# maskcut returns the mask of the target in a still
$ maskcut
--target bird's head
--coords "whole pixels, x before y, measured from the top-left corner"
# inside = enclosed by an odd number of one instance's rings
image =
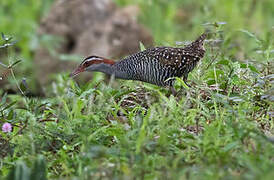
[[[97,56],[90,56],[86,58],[82,61],[82,62],[70,75],[70,77],[74,77],[81,73],[82,72],[87,71],[91,71],[95,70],[103,64],[112,66],[111,65],[115,64],[115,61],[101,57]]]

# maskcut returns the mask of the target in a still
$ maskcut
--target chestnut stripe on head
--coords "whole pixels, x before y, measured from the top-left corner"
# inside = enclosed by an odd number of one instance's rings
[[[86,58],[85,58],[83,62],[81,64],[84,68],[88,67],[94,64],[98,64],[103,63],[112,65],[115,64],[115,61],[108,59],[103,58],[98,56],[90,56]]]

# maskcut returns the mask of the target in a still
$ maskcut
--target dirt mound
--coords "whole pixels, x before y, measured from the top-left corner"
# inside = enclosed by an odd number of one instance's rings
[[[57,53],[53,53],[49,50],[50,48],[43,47],[39,48],[35,55],[35,63],[40,83],[43,84],[50,82],[50,74],[59,72],[72,70],[81,60],[81,59],[76,63],[61,60],[56,54],[76,54],[84,57],[92,54],[112,58],[116,58],[136,52],[139,50],[139,41],[143,42],[147,46],[151,46],[153,42],[152,37],[148,31],[141,25],[137,23],[138,7],[132,6],[121,8],[117,7],[111,0],[72,0],[74,1],[57,0],[53,5],[49,13],[42,21],[39,30],[39,35],[49,34],[61,37],[62,41],[60,41],[58,47],[52,48]]]

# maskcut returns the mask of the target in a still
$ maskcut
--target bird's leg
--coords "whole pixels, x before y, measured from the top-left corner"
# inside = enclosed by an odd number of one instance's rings
[[[177,94],[177,92],[175,88],[173,87],[175,86],[170,86],[169,88],[172,93],[173,96],[175,97]]]
[[[171,79],[168,86],[171,92],[174,97],[177,95],[177,92],[174,86],[175,84],[175,80],[173,79],[172,81]]]
[[[189,87],[191,87],[187,82],[188,74],[187,74],[183,76],[183,80],[185,84]]]

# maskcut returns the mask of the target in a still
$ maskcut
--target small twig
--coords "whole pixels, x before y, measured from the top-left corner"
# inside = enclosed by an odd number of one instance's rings
[[[206,67],[204,70],[204,71],[208,69],[210,67],[220,54],[220,52],[217,52],[210,62]]]
[[[54,122],[59,120],[57,119],[58,120],[49,119],[41,119],[37,121],[40,122]]]
[[[24,97],[26,97],[24,93],[20,87],[18,82],[16,78],[12,68],[10,68],[10,69],[12,76],[15,81],[16,85],[20,92]]]
[[[0,61],[0,65],[6,68],[8,68],[8,66],[4,64]]]
[[[225,84],[225,90],[224,90],[226,93],[228,86],[229,82],[233,72],[234,72],[234,70],[232,67],[229,73],[228,78]]]
[[[196,120],[195,119],[196,123],[196,135],[200,134],[199,133],[199,118],[195,118]]]

